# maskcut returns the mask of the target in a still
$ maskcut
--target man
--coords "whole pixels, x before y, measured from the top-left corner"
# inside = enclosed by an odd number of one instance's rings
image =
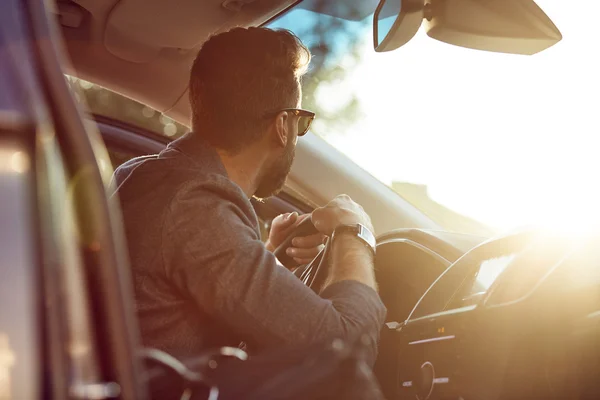
[[[305,218],[310,218],[321,233],[296,240],[289,254],[302,264],[317,255],[324,234],[329,235],[340,225],[360,223],[372,231],[370,219],[359,205],[342,195],[306,217],[289,214],[274,220],[266,247],[261,241],[257,218],[249,199],[270,197],[281,189],[290,170],[298,137],[307,131],[314,114],[300,110],[301,92],[300,79],[310,60],[310,53],[292,32],[255,28],[236,28],[228,32],[211,37],[203,46],[193,64],[189,84],[189,93],[192,110],[192,132],[173,142],[159,155],[135,159],[118,168],[115,174],[124,217],[134,279],[137,309],[144,345],[161,349],[177,357],[189,357],[211,347],[246,343],[251,353],[287,346],[304,346],[335,338],[348,339],[364,333],[370,338],[373,359],[380,328],[384,322],[385,310],[376,292],[372,251],[355,235],[341,233],[333,242],[330,271],[320,297],[289,271],[277,263],[272,251]]]

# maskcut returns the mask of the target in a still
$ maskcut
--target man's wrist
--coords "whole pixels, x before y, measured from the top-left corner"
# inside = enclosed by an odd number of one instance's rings
[[[355,224],[351,224],[343,225],[338,226],[334,231],[332,237],[332,241],[335,242],[339,238],[343,236],[349,236],[357,238],[361,244],[370,251],[373,257],[376,252],[376,239],[371,229],[364,225],[359,223]]]
[[[267,240],[265,243],[265,247],[268,251],[273,252],[275,251],[273,250],[275,250],[270,241],[271,240]]]
[[[364,241],[355,235],[349,234],[340,234],[332,242],[332,251],[338,254],[340,259],[356,258],[372,260],[374,259],[374,254],[364,242]]]
[[[332,247],[332,262],[330,274],[327,285],[340,281],[347,280],[355,280],[365,284],[377,291],[377,285],[374,278],[374,258],[372,253],[357,236],[349,235],[341,235],[336,240],[331,243]]]

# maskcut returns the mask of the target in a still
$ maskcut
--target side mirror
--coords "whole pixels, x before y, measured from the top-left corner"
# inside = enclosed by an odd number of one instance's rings
[[[407,43],[416,33],[425,19],[425,28],[428,36],[440,41],[462,47],[493,52],[530,55],[540,52],[559,42],[562,38],[561,33],[550,19],[537,5],[533,0],[381,0],[374,14],[374,43],[376,51],[381,52],[394,50]]]
[[[419,29],[422,23],[424,16],[424,0],[382,0],[378,5],[374,14],[373,29],[374,48],[378,52],[392,51],[402,46],[412,39]]]

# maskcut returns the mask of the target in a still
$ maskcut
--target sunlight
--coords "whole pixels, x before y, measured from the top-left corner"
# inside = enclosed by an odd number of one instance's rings
[[[553,48],[531,57],[489,53],[460,48],[437,42],[420,32],[413,41],[393,53],[374,53],[370,40],[365,40],[360,65],[341,83],[322,88],[318,94],[323,103],[332,106],[344,101],[351,90],[358,94],[364,114],[361,120],[345,131],[328,133],[325,138],[385,184],[397,181],[425,184],[431,199],[451,209],[502,230],[532,224],[565,231],[593,230],[600,228],[600,187],[597,176],[600,167],[595,134],[600,133],[600,124],[595,116],[598,102],[590,96],[600,92],[600,61],[589,49],[598,47],[596,37],[589,34],[590,26],[584,19],[591,19],[600,12],[600,3],[591,1],[586,7],[586,15],[582,17],[581,10],[564,1],[538,1],[562,32],[565,39]]]
[[[472,289],[471,294],[476,294],[475,290],[480,291],[487,291],[499,276],[516,257],[516,253],[502,256],[485,260],[481,264],[476,276],[476,281]]]

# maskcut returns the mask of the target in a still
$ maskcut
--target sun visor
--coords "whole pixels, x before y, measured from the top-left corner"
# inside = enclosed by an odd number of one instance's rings
[[[108,18],[104,38],[106,49],[116,56],[125,60],[138,63],[150,62],[159,55],[162,48],[171,48],[189,50],[201,43],[213,32],[217,31],[221,25],[225,25],[238,14],[243,12],[243,8],[238,12],[227,9],[223,6],[223,0],[180,0],[174,3],[161,0],[122,0],[115,5]]]

